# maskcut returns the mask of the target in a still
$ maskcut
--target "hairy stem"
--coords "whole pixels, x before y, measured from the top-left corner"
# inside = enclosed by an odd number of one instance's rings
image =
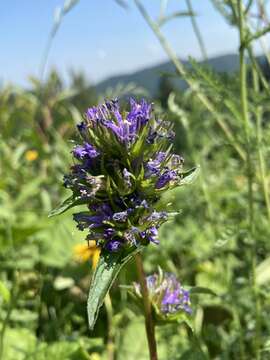
[[[149,300],[148,288],[147,287],[146,279],[143,267],[143,263],[141,254],[137,253],[135,257],[138,276],[139,281],[141,289],[141,291],[143,299],[145,319],[145,325],[147,336],[150,359],[151,360],[156,360],[158,359],[157,352],[157,348],[155,336],[155,329],[152,314],[151,304]]]

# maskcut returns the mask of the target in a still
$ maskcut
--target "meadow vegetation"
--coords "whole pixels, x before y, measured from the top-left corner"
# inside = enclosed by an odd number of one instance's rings
[[[270,294],[270,194],[269,181],[270,129],[269,125],[270,107],[270,54],[265,47],[264,36],[270,29],[265,2],[260,0],[214,0],[213,4],[227,22],[237,30],[239,41],[239,72],[228,74],[218,74],[190,59],[191,67],[184,67],[162,33],[162,27],[173,17],[189,16],[201,47],[203,56],[207,58],[207,48],[203,43],[203,33],[197,26],[191,2],[187,13],[167,14],[154,21],[139,0],[135,0],[138,10],[152,29],[175,66],[175,72],[161,82],[159,97],[151,99],[175,128],[175,152],[184,156],[186,168],[200,165],[200,173],[196,181],[188,187],[177,189],[164,197],[164,203],[172,202],[175,209],[182,211],[174,220],[162,226],[159,233],[160,245],[150,244],[143,252],[144,265],[147,275],[158,271],[158,267],[175,274],[184,286],[196,286],[211,289],[214,295],[207,292],[192,296],[192,313],[189,317],[190,327],[178,322],[156,327],[159,359],[216,359],[221,360],[270,359]],[[72,140],[76,139],[75,125],[82,121],[85,110],[112,95],[122,100],[131,95],[135,97],[147,96],[142,89],[131,86],[121,86],[98,95],[82,74],[70,73],[70,86],[66,87],[55,70],[42,79],[31,78],[27,90],[11,84],[0,88],[0,360],[17,360],[74,359],[78,360],[119,359],[147,359],[148,355],[143,316],[124,285],[131,285],[137,278],[134,260],[124,267],[106,299],[93,332],[88,329],[86,309],[87,296],[95,255],[94,251],[85,252],[85,235],[75,227],[70,211],[60,217],[48,218],[49,212],[70,194],[61,184],[63,176],[67,172],[71,160]],[[184,92],[170,84],[170,76],[183,78],[190,85]],[[254,45],[262,45],[264,63],[259,62],[254,53]]]

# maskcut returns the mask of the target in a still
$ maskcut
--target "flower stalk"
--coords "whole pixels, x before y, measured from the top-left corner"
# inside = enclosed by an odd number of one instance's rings
[[[141,254],[137,254],[135,257],[138,276],[139,282],[140,284],[143,301],[145,318],[145,325],[148,343],[149,352],[150,358],[150,360],[156,360],[158,359],[156,339],[155,336],[155,327],[152,314],[151,302],[150,302],[148,290],[146,280],[146,278],[143,267],[143,263]]]

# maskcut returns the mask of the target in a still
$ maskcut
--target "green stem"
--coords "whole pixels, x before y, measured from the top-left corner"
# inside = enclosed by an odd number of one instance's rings
[[[255,112],[256,122],[256,132],[257,148],[259,160],[259,164],[261,181],[264,195],[268,218],[270,222],[270,205],[268,188],[268,184],[266,174],[265,162],[263,153],[262,136],[262,108],[258,105]],[[255,279],[256,271],[256,262],[252,261],[254,262],[253,267],[255,286],[256,294],[255,292],[256,320],[256,338],[260,340],[261,326],[261,316],[260,318],[261,310],[261,303],[260,298],[256,284],[256,277]],[[252,70],[253,75],[254,89],[256,93],[259,93],[259,81],[258,74],[255,69]],[[260,343],[259,341],[258,348],[259,352]]]
[[[207,54],[206,49],[204,45],[203,39],[200,31],[196,20],[194,15],[191,15],[190,18],[191,18],[191,22],[193,29],[193,30],[198,41],[201,52],[204,60],[206,61],[207,59]],[[194,14],[193,8],[192,5],[191,0],[186,0],[187,7],[189,12],[192,14]]]
[[[247,93],[246,70],[246,65],[244,57],[245,49],[243,45],[244,43],[244,22],[242,4],[241,0],[238,0],[239,23],[240,41],[239,59],[240,65],[240,86],[241,108],[241,112],[244,125],[246,141],[246,153],[247,151],[246,160],[247,167],[248,189],[249,211],[249,224],[250,232],[253,233],[253,224],[254,214],[253,205],[253,201],[252,180],[253,180],[251,159],[250,142],[250,127],[248,113],[248,100]]]
[[[268,25],[268,26],[264,28],[259,30],[254,34],[253,34],[246,40],[246,44],[248,45],[255,40],[259,39],[260,38],[270,32],[270,25]]]
[[[140,283],[143,300],[144,307],[145,321],[145,325],[147,336],[150,359],[151,360],[156,360],[158,359],[157,352],[157,348],[155,336],[155,330],[154,323],[152,315],[152,311],[151,304],[149,300],[148,288],[147,287],[146,278],[143,267],[143,263],[141,254],[137,253],[135,257],[138,276],[139,282]]]
[[[268,95],[269,97],[270,95],[270,87],[267,80],[266,79],[255,57],[252,49],[250,45],[247,49],[252,66],[256,71],[260,79],[261,83],[263,86]]]
[[[239,352],[240,360],[246,360],[245,350],[244,337],[243,331],[240,320],[238,310],[237,308],[233,307],[232,312],[233,310],[233,316],[236,328],[238,332],[239,340]],[[235,290],[231,290],[234,292],[235,292]]]
[[[251,151],[250,126],[248,114],[248,103],[246,75],[246,64],[244,59],[246,42],[246,34],[245,21],[242,3],[242,0],[237,0],[239,33],[240,39],[239,59],[240,63],[240,85],[241,107],[241,111],[245,129],[246,145],[246,150],[247,154],[246,159],[247,170],[248,186],[249,215],[249,235],[253,242],[253,245],[250,256],[251,260],[251,282],[255,304],[256,333],[254,339],[254,347],[256,360],[260,360],[260,345],[259,341],[260,331],[260,323],[259,319],[260,315],[258,312],[259,308],[258,303],[259,302],[256,281],[256,249],[257,251],[256,241],[254,235],[254,223],[253,188],[252,190],[253,177],[251,155]]]
[[[115,349],[114,342],[114,336],[113,317],[113,309],[111,299],[109,293],[107,293],[107,294],[105,297],[104,304],[106,309],[108,326],[108,332],[107,349],[108,357],[107,355],[108,360],[114,360],[114,353]]]

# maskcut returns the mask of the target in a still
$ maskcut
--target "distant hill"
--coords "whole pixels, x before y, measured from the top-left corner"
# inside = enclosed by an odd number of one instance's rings
[[[131,73],[114,76],[104,80],[96,84],[96,90],[98,93],[102,93],[110,87],[115,87],[118,83],[127,84],[131,82],[135,83],[139,86],[144,88],[148,91],[151,96],[155,96],[158,91],[160,76],[165,73],[175,73],[175,68],[173,64],[169,61]],[[239,67],[238,61],[238,55],[234,54],[230,54],[226,55],[210,58],[207,62],[200,62],[200,64],[206,64],[212,68],[216,71],[222,73],[229,73],[237,71]],[[184,81],[179,79],[174,79],[173,82],[178,88],[185,89],[186,85]],[[184,64],[188,66],[188,61],[183,61]]]

